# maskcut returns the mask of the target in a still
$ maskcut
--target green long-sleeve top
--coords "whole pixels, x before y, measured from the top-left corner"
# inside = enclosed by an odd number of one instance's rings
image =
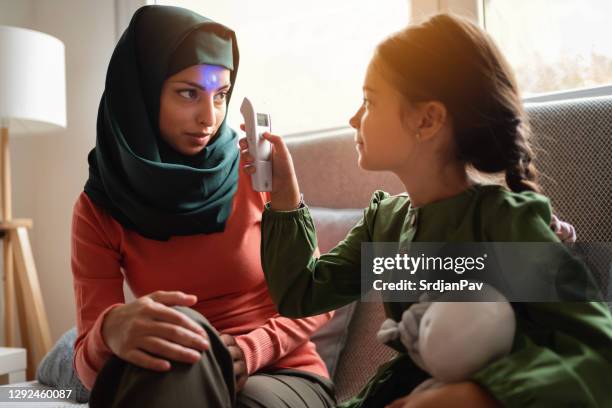
[[[315,227],[307,207],[285,212],[273,211],[267,206],[262,217],[262,263],[271,296],[281,314],[292,317],[310,316],[331,310],[359,299],[361,294],[361,242],[370,242],[560,242],[550,228],[551,210],[547,197],[530,192],[514,193],[498,185],[478,184],[456,196],[416,208],[412,207],[406,195],[391,196],[381,191],[375,192],[362,218],[339,244],[328,253],[317,258],[313,255],[317,244]],[[612,407],[612,318],[606,304],[597,302],[512,303],[518,321],[511,353],[477,372],[471,379],[482,386],[507,407]],[[400,351],[397,357],[382,366],[361,392],[341,407],[378,407],[406,394],[429,376],[413,363],[405,352]],[[398,321],[409,303],[385,303],[386,315]]]

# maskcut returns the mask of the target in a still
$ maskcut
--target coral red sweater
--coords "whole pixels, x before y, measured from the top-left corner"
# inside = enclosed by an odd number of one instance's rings
[[[241,171],[231,214],[222,233],[176,236],[165,242],[150,240],[129,229],[125,229],[104,210],[93,204],[84,192],[80,195],[74,206],[72,226],[72,256],[71,261],[77,312],[77,336],[73,363],[78,376],[88,389],[92,388],[98,372],[113,353],[103,341],[101,333],[103,318],[111,309],[124,303],[123,282],[125,278],[136,298],[158,290],[180,291],[197,296],[198,302],[192,307],[206,317],[219,332],[234,335],[245,356],[248,373],[252,374],[263,368],[295,368],[328,377],[327,369],[309,339],[314,332],[331,318],[332,313],[301,319],[291,319],[280,316],[270,298],[260,262],[261,216],[266,196],[251,189],[250,178]]]

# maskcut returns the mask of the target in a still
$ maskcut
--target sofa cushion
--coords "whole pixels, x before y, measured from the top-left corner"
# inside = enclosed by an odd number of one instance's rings
[[[344,239],[352,227],[356,225],[359,220],[363,217],[364,209],[337,209],[317,207],[310,207],[309,209],[316,227],[318,244],[321,253],[327,253],[337,245],[340,241]]]
[[[68,389],[73,391],[70,399],[80,403],[89,401],[89,391],[82,384],[77,376],[73,366],[74,343],[77,336],[76,327],[73,327],[62,335],[49,352],[43,359],[39,365],[37,370],[36,377],[41,384],[62,389]]]
[[[396,356],[397,352],[377,340],[376,334],[385,317],[383,306],[381,302],[358,302],[351,321],[345,347],[340,357],[334,378],[337,401],[341,403],[356,395],[376,372],[379,366]]]
[[[584,257],[599,283],[607,293],[612,293],[612,271],[609,264],[612,254],[612,218],[610,214],[612,199],[612,173],[610,169],[610,158],[612,154],[612,96],[597,97],[527,104],[526,109],[533,134],[532,141],[537,155],[535,163],[541,175],[540,179],[544,194],[550,197],[554,212],[560,219],[574,224],[579,242],[578,251]]]
[[[335,374],[341,352],[344,347],[348,333],[348,327],[355,308],[356,301],[337,310],[333,318],[311,338],[325,363],[332,378]],[[310,211],[316,226],[318,245],[321,253],[326,253],[335,246],[346,236],[348,232],[361,218],[364,210],[356,209],[334,209],[315,207],[311,207]]]

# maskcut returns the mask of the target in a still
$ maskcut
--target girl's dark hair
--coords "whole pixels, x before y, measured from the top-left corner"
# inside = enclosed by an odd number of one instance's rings
[[[513,191],[541,191],[537,181],[537,171],[532,162],[534,155],[528,141],[529,129],[513,71],[489,35],[467,19],[447,14],[437,14],[419,25],[412,25],[390,36],[377,46],[372,64],[383,72],[386,79],[393,85],[412,103],[435,100],[444,104],[452,121],[459,159],[483,173],[494,173],[505,172],[506,185]]]

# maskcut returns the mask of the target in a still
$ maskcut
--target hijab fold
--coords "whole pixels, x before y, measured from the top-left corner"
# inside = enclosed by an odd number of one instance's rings
[[[229,128],[225,118],[211,142],[195,156],[186,156],[173,149],[161,137],[159,131],[159,114],[161,90],[165,79],[190,66],[202,64],[219,65],[229,69],[232,87],[227,96],[228,104],[235,81],[239,60],[236,38],[233,30],[186,9],[168,6],[144,6],[136,11],[128,27],[117,44],[108,67],[104,92],[101,99],[98,113],[96,146],[88,155],[89,177],[83,190],[96,205],[105,209],[123,226],[136,231],[147,238],[164,241],[175,235],[222,232],[231,211],[233,198],[237,189],[239,155],[236,132]]]

